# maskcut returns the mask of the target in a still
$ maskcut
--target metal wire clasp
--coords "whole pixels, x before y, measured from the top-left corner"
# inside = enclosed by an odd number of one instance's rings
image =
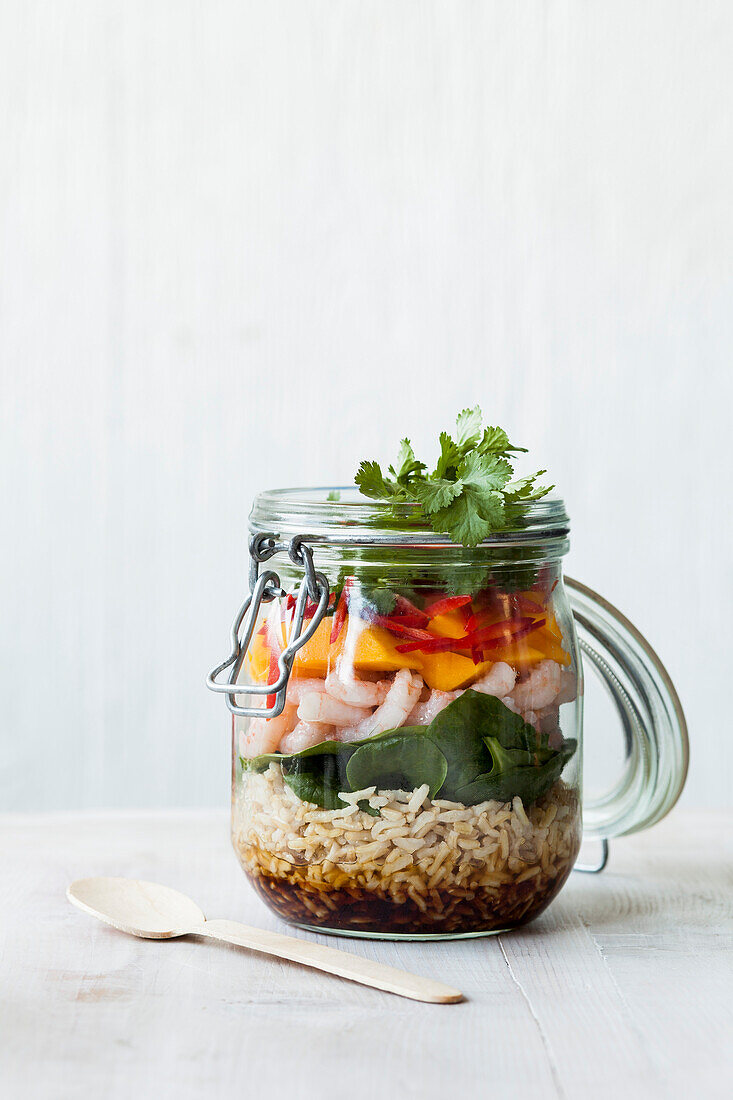
[[[296,535],[289,542],[278,543],[275,534],[259,532],[250,539],[250,592],[238,612],[232,627],[232,651],[230,656],[209,673],[206,683],[211,690],[225,695],[228,708],[233,714],[248,717],[275,717],[281,714],[285,705],[287,684],[296,653],[312,637],[325,615],[329,598],[329,585],[325,576],[314,569],[312,549],[307,543],[308,536]],[[259,573],[260,565],[277,554],[286,552],[293,563],[302,566],[305,574],[297,594],[295,610],[286,645],[278,659],[278,679],[269,684],[240,684],[238,680],[262,604],[284,595],[278,574],[270,569]],[[237,706],[236,695],[276,696],[272,706]],[[308,597],[318,606],[304,631],[302,626]],[[223,684],[216,678],[227,669],[231,669],[228,679]]]

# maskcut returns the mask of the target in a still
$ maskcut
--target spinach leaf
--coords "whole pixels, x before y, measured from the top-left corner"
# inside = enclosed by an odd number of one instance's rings
[[[351,789],[355,790],[374,785],[379,789],[411,791],[425,783],[429,783],[429,798],[433,798],[444,782],[448,768],[445,756],[426,736],[422,727],[417,727],[411,730],[400,731],[360,745],[347,762],[346,773]]]
[[[433,719],[426,736],[442,751],[448,762],[448,773],[440,793],[443,798],[459,801],[458,791],[475,780],[479,775],[490,773],[495,766],[490,748],[484,740],[492,736],[504,749],[517,749],[531,755],[537,751],[537,733],[520,716],[513,713],[498,698],[468,689]]]
[[[504,751],[493,739],[488,739],[492,744],[492,752],[496,751],[494,764],[489,772],[479,776],[471,783],[459,789],[458,800],[470,805],[489,800],[508,801],[516,796],[520,797],[525,807],[537,800],[557,781],[565,765],[577,749],[577,742],[572,739],[565,740],[560,750],[551,754],[543,765],[521,765],[513,762],[517,750]]]
[[[349,755],[342,751],[336,752],[312,753],[310,749],[293,755],[283,761],[283,779],[301,800],[315,803],[327,809],[342,808],[347,804],[338,797],[340,791],[350,790],[346,774],[346,765]],[[344,745],[338,747],[343,750]]]

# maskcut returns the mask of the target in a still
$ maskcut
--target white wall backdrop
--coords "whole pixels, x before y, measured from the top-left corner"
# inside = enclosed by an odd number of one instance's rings
[[[230,619],[245,589],[246,516],[259,487],[350,479],[361,457],[387,457],[405,432],[425,450],[461,406],[477,402],[546,464],[569,504],[574,528],[568,571],[601,590],[635,620],[667,662],[688,713],[693,749],[687,804],[731,802],[731,479],[732,215],[731,72],[733,8],[722,0],[518,2],[482,0],[291,0],[4,0],[0,7],[0,359],[3,381],[0,465],[3,479],[1,797],[8,808],[214,804],[227,798],[229,725],[223,703],[203,688],[204,672],[226,652]]]

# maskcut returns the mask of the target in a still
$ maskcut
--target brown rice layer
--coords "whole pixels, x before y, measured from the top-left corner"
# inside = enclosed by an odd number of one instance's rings
[[[558,892],[574,864],[580,841],[581,826],[577,791],[560,781],[527,809],[516,796],[512,802],[489,801],[473,806],[428,797],[427,785],[410,792],[365,790],[340,796],[349,804],[340,810],[326,810],[300,800],[284,782],[280,766],[272,763],[264,774],[245,774],[237,785],[233,808],[233,842],[241,863],[261,897],[285,920],[337,930],[410,934],[493,931],[523,923],[540,913]],[[365,799],[380,813],[377,817],[360,810],[357,803]]]

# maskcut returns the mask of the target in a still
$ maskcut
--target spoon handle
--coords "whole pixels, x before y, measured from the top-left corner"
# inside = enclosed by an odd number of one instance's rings
[[[436,981],[396,969],[346,952],[303,940],[225,920],[211,920],[190,929],[190,933],[207,937],[306,965],[369,986],[416,1000],[440,1004],[454,1003],[463,1000],[462,992]]]

